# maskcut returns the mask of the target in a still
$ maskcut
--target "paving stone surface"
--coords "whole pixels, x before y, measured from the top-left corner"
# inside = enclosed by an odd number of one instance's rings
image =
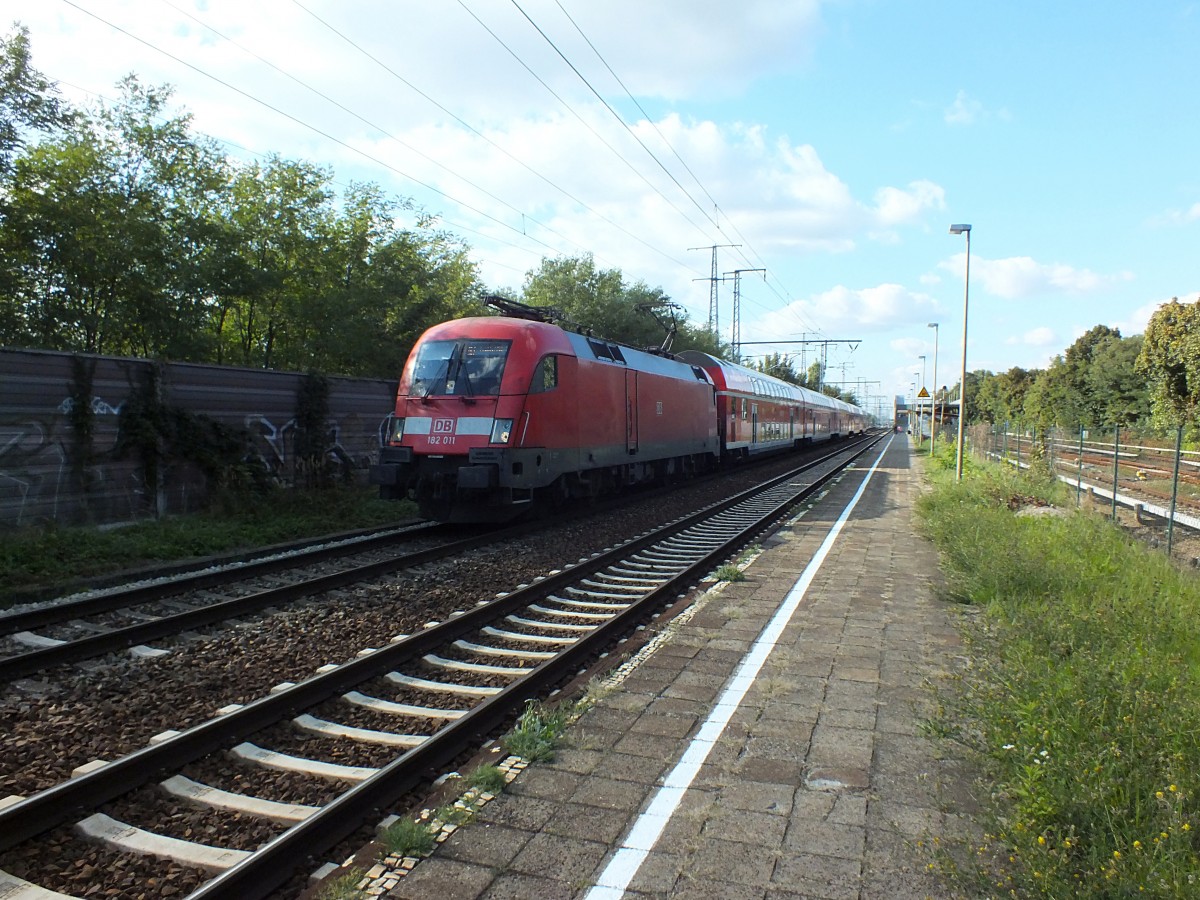
[[[896,438],[769,656],[624,889],[625,900],[674,897],[767,900],[885,900],[953,896],[928,868],[931,839],[973,834],[965,765],[922,735],[921,720],[933,711],[926,683],[954,669],[960,649],[951,611],[933,596],[938,564],[933,548],[915,533],[912,509],[922,481],[902,438]],[[630,830],[689,746],[737,667],[802,574],[864,477],[860,468],[832,487],[827,501],[770,539],[740,581],[705,597],[702,608],[651,658],[574,725],[555,761],[533,766],[391,891],[388,897],[483,898],[584,898],[630,835]]]

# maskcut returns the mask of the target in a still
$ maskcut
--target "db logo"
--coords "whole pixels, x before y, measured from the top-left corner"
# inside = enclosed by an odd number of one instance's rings
[[[435,418],[432,424],[432,430],[434,434],[451,434],[454,430],[454,420],[449,418]]]

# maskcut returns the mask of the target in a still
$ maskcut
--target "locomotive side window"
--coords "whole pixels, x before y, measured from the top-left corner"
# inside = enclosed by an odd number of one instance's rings
[[[543,358],[537,365],[534,371],[529,390],[530,394],[546,392],[555,389],[558,385],[558,373],[557,356],[552,355]]]
[[[413,369],[410,394],[425,397],[433,395],[484,396],[498,394],[507,356],[511,342],[502,340],[463,340],[429,341],[420,346]]]

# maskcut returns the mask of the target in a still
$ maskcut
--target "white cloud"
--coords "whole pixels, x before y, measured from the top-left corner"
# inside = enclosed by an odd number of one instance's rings
[[[945,210],[945,193],[943,187],[928,181],[917,181],[909,184],[907,190],[891,187],[885,187],[878,190],[875,195],[876,208],[875,213],[877,220],[883,225],[906,224],[918,219],[927,210]]]
[[[888,344],[889,348],[904,356],[916,358],[923,354],[932,359],[933,340],[927,342],[917,338],[906,337],[891,340]]]
[[[971,256],[971,281],[978,284],[989,293],[1003,298],[1016,299],[1053,293],[1084,294],[1099,291],[1119,283],[1130,281],[1135,277],[1129,271],[1105,275],[1059,263],[1044,264],[1026,256],[992,260]],[[939,264],[939,268],[955,273],[962,279],[965,265],[965,252]]]
[[[995,119],[1006,122],[1011,119],[1011,115],[1007,109],[1001,108],[994,110],[989,110],[978,100],[968,95],[966,91],[959,89],[953,102],[944,111],[943,118],[947,124],[964,126],[971,125],[984,121]]]
[[[1163,226],[1184,226],[1200,220],[1200,201],[1185,210],[1170,209],[1150,219],[1150,225]]]
[[[883,284],[876,287],[855,290],[841,285],[808,299],[794,301],[781,309],[767,313],[743,325],[743,335],[755,335],[745,339],[766,340],[813,329],[803,323],[816,323],[824,332],[848,339],[889,331],[898,326],[925,327],[931,316],[938,311],[937,302],[927,295],[913,292],[898,284]]]
[[[1058,344],[1057,333],[1051,328],[1043,326],[1031,330],[1026,332],[1021,336],[1020,343],[1026,346],[1035,347],[1046,347]]]

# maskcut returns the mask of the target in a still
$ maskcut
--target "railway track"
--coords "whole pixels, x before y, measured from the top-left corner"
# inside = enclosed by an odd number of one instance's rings
[[[281,820],[291,824],[253,829],[245,847],[223,845],[207,851],[193,840],[170,845],[187,860],[167,867],[181,885],[204,874],[218,873],[190,897],[262,897],[366,822],[378,817],[454,758],[512,720],[525,701],[541,697],[670,602],[826,483],[870,445],[865,442],[835,452],[771,483],[595,555],[473,608],[363,652],[342,663],[176,734],[165,734],[147,747],[0,809],[0,846],[8,860],[28,858],[13,848],[53,833],[87,827],[130,853],[164,815],[139,823],[119,819],[112,813],[137,809],[124,797],[156,783],[155,797],[174,791],[202,795],[219,807],[245,802],[246,792],[213,785],[195,788],[192,773],[220,770],[227,756],[327,785],[320,802],[297,802],[295,796],[260,797],[253,811],[236,812],[235,818]],[[214,813],[179,812],[185,823]],[[223,829],[178,825],[179,833]]]
[[[0,657],[0,682],[10,681],[57,666],[135,647],[144,657],[163,652],[144,643],[246,615],[387,573],[457,555],[511,535],[494,532],[451,541],[444,526],[424,526],[376,534],[353,542],[322,546],[229,567],[183,574],[0,615],[0,637],[9,637],[10,656]],[[423,548],[397,553],[397,548],[416,542]]]

